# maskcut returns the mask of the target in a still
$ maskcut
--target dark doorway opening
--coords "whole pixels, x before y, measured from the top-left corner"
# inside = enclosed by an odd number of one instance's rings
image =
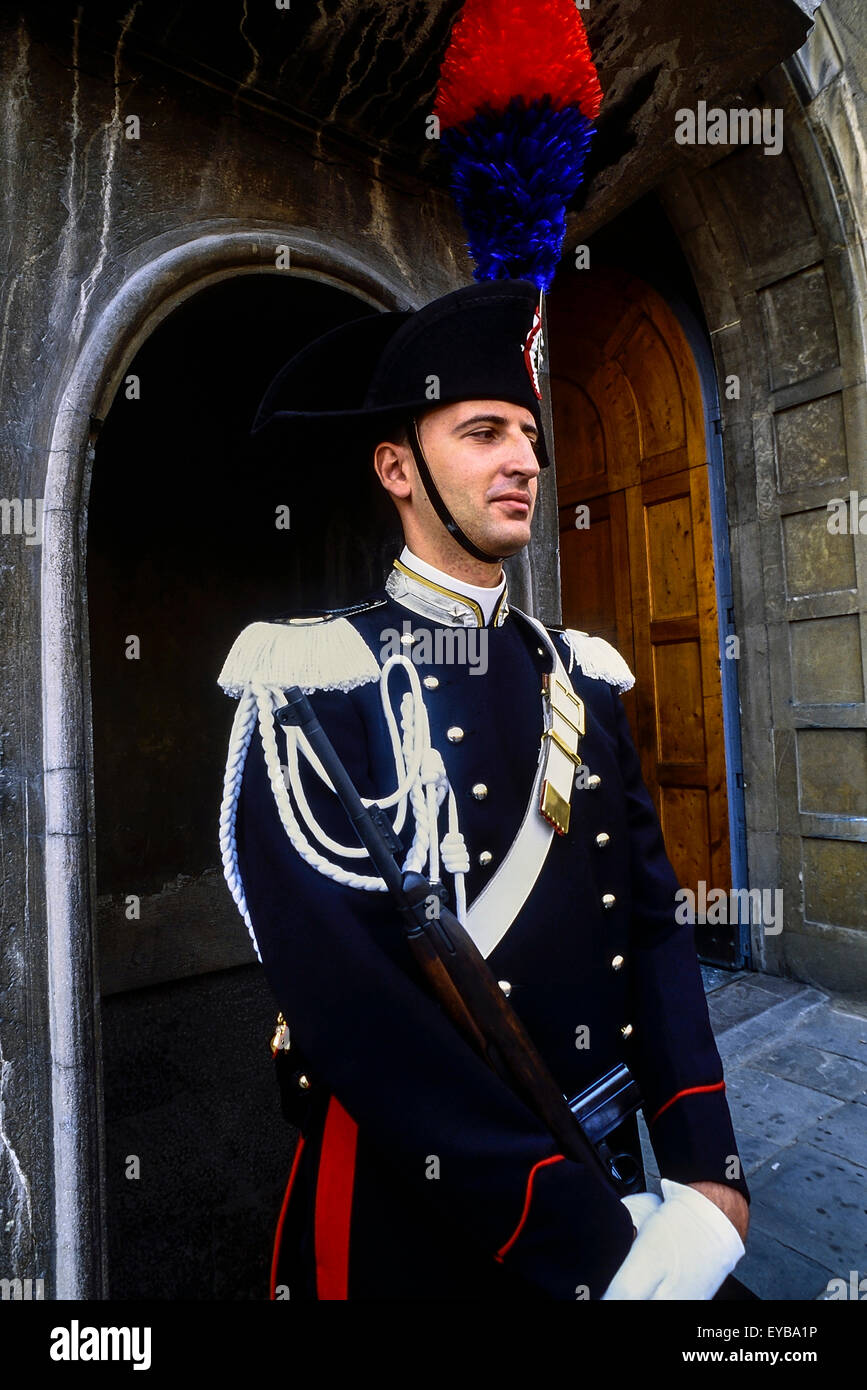
[[[98,946],[101,985],[110,1296],[117,1298],[247,1299],[265,1297],[272,1235],[294,1139],[280,1115],[268,1046],[276,1010],[222,875],[216,837],[224,757],[234,707],[215,682],[233,637],[248,621],[338,603],[381,584],[392,548],[373,492],[333,484],[334,459],[274,455],[267,459],[247,442],[254,411],[274,371],[307,341],[371,308],[350,294],[313,280],[274,274],[236,276],[197,293],[158,327],[133,360],[97,438],[88,516],[87,579],[92,719]]]

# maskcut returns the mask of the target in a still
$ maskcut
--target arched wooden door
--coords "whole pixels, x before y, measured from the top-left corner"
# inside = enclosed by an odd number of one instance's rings
[[[704,416],[697,368],[682,327],[663,299],[648,285],[621,271],[608,268],[564,278],[548,299],[548,320],[560,516],[563,623],[604,637],[617,646],[636,673],[636,687],[624,698],[646,781],[659,811],[669,855],[682,884],[696,892],[702,880],[709,889],[732,887],[719,647]]]

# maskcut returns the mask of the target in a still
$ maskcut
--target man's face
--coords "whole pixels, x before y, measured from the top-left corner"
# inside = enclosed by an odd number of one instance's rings
[[[504,556],[514,554],[528,544],[537,491],[537,480],[540,466],[534,448],[539,432],[529,409],[500,401],[480,400],[437,407],[420,417],[418,425],[421,445],[438,490],[461,529],[486,552]],[[416,516],[435,536],[442,527],[425,495],[420,496]]]

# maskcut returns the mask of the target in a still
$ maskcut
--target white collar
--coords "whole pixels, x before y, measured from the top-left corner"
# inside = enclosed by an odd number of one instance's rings
[[[413,553],[408,546],[405,546],[399,558],[401,564],[422,578],[453,594],[463,597],[481,609],[485,626],[489,624],[494,613],[506,588],[505,573],[497,587],[484,587],[470,584],[447,573],[431,565]]]

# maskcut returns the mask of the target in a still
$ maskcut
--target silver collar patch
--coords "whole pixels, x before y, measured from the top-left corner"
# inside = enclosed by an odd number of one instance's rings
[[[484,619],[481,607],[467,596],[440,586],[408,569],[401,561],[396,560],[384,586],[391,598],[413,612],[448,626],[465,627],[485,627]],[[506,586],[492,617],[492,626],[500,627],[509,615],[508,590]]]

